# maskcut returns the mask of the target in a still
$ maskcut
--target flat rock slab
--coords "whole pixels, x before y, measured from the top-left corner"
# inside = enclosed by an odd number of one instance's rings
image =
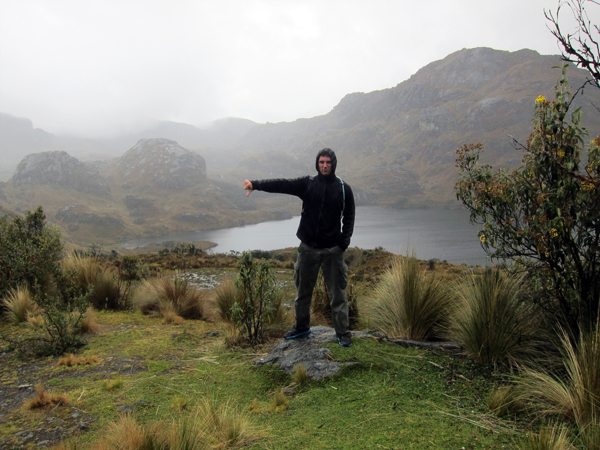
[[[316,380],[324,378],[338,373],[341,367],[360,364],[359,362],[340,363],[332,360],[330,356],[331,350],[319,346],[329,342],[337,342],[337,337],[333,328],[324,326],[311,327],[312,332],[305,336],[299,338],[286,340],[282,339],[276,347],[270,351],[266,357],[258,359],[254,361],[254,365],[260,365],[272,363],[277,363],[282,370],[289,374],[293,372],[296,365],[301,363],[305,366],[309,377]],[[373,337],[367,333],[359,332],[352,332],[352,337]]]

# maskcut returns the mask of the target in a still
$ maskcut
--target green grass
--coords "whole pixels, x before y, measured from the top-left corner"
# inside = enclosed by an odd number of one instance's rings
[[[325,449],[348,448],[382,448],[433,449],[442,448],[489,449],[506,447],[514,436],[510,428],[487,414],[485,398],[493,383],[488,372],[464,360],[369,339],[355,339],[353,348],[343,349],[334,343],[329,345],[335,360],[361,362],[359,366],[343,369],[337,376],[321,381],[310,380],[294,388],[294,393],[286,395],[288,406],[274,413],[273,396],[292,383],[292,378],[275,366],[253,366],[253,360],[268,350],[268,346],[231,350],[226,348],[221,337],[208,337],[207,332],[218,330],[220,325],[188,320],[181,326],[163,325],[159,319],[144,317],[139,313],[101,312],[97,315],[100,331],[90,338],[83,355],[100,357],[100,363],[75,367],[56,366],[57,357],[27,362],[18,360],[13,353],[6,355],[1,374],[3,383],[12,387],[25,382],[20,376],[24,365],[35,364],[38,371],[29,373],[31,377],[51,378],[52,393],[66,395],[71,399],[72,407],[94,418],[90,430],[79,438],[82,449],[92,444],[119,415],[118,406],[134,405],[134,417],[138,423],[153,423],[158,420],[170,421],[186,417],[210,399],[218,406],[228,405],[246,413],[254,428],[261,431],[262,438],[248,444],[249,448],[316,448]],[[15,433],[15,423],[27,430],[46,426],[45,418],[58,415],[57,411],[32,414],[17,408],[0,421],[0,443]],[[106,389],[106,380],[122,380],[119,389]],[[186,399],[186,408],[179,408],[182,399]]]

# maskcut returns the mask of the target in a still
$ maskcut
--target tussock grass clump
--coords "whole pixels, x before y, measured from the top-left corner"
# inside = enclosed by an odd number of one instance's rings
[[[420,268],[419,261],[413,257],[399,257],[393,259],[390,267],[382,276],[375,288],[372,299],[367,302],[365,314],[370,325],[382,331],[390,337],[420,340],[424,340],[439,335],[446,322],[451,304],[451,298],[444,284],[432,274],[426,275],[424,269]]]
[[[512,366],[534,359],[539,356],[539,345],[543,338],[540,314],[526,296],[527,290],[523,276],[510,275],[497,269],[487,269],[480,275],[473,275],[455,289],[457,302],[449,335],[452,340],[461,345],[467,356],[481,363]]]
[[[307,379],[309,379],[307,370],[304,364],[300,362],[294,366],[294,369],[291,375],[292,381],[298,384],[299,385],[303,384],[309,380]]]
[[[235,281],[231,278],[227,278],[223,283],[214,290],[215,294],[213,307],[215,312],[219,319],[225,322],[233,322],[232,315],[232,309],[235,303],[242,300],[241,295],[235,285]]]
[[[253,428],[246,415],[239,410],[235,408],[228,402],[220,406],[216,406],[215,402],[209,399],[205,398],[198,409],[195,417],[195,421],[201,423],[207,438],[213,445],[219,448],[230,448],[244,445],[258,438],[258,434]]]
[[[117,269],[113,267],[105,268],[94,258],[81,256],[75,253],[72,253],[62,261],[62,267],[67,272],[74,273],[76,282],[82,292],[92,291],[88,301],[97,309],[123,310],[129,306],[129,297],[130,291],[128,283],[121,280]]]
[[[273,396],[271,404],[271,408],[273,412],[285,412],[288,410],[289,402],[285,395],[282,391],[277,391]]]
[[[77,365],[87,365],[99,362],[100,358],[96,356],[79,356],[77,357],[70,353],[67,357],[60,358],[57,363],[57,367],[62,365],[70,367]]]
[[[186,278],[179,278],[163,277],[145,281],[139,298],[136,302],[141,311],[146,314],[156,314],[163,315],[163,311],[175,311],[176,314],[186,319],[206,319],[205,311],[209,294],[205,291],[198,290],[187,282]]]
[[[43,408],[51,406],[63,406],[68,405],[69,401],[68,397],[61,395],[55,394],[57,395],[46,393],[44,386],[41,382],[35,388],[37,395],[33,398],[28,400],[25,404],[25,409],[34,409]]]
[[[520,450],[575,450],[575,448],[570,441],[568,429],[563,425],[555,425],[551,426],[543,426],[538,433],[530,432],[527,439],[526,439],[519,444],[517,448]]]
[[[117,421],[110,423],[102,439],[92,447],[95,450],[126,450],[149,449],[147,450],[170,448],[177,448],[175,447],[166,447],[166,432],[164,424],[159,422],[148,425],[140,425],[131,417],[127,415],[123,415]]]
[[[95,310],[90,305],[86,311],[83,318],[78,321],[79,325],[79,331],[82,333],[93,333],[98,331],[99,327]],[[75,319],[79,319],[81,315],[77,310],[72,313]]]
[[[225,346],[229,348],[233,348],[240,345],[243,341],[243,337],[239,329],[235,324],[231,323],[224,323],[222,327],[223,337]]]
[[[20,286],[15,289],[11,289],[2,300],[2,302],[6,310],[5,315],[6,318],[10,323],[17,324],[26,322],[31,314],[40,310],[40,309],[34,301],[27,287]]]
[[[205,399],[197,410],[192,414],[178,421],[174,421],[169,424],[162,421],[146,424],[138,424],[134,418],[128,415],[122,416],[116,421],[110,424],[101,438],[92,446],[92,450],[147,450],[162,449],[185,450],[222,449],[239,447],[259,438],[258,434],[252,427],[244,414],[227,404],[217,407],[214,402]]]
[[[501,386],[493,390],[489,393],[487,401],[488,409],[495,415],[500,418],[519,413],[523,410],[525,406],[519,397],[517,390],[511,385],[506,386]]]
[[[558,415],[575,422],[583,433],[588,430],[595,433],[600,417],[600,325],[596,324],[596,328],[589,331],[582,331],[578,342],[574,344],[567,333],[563,331],[561,337],[562,346],[561,351],[564,367],[564,373],[554,375],[548,373],[542,369],[535,369],[525,368],[519,382],[524,397],[534,403],[535,411],[547,415]]]

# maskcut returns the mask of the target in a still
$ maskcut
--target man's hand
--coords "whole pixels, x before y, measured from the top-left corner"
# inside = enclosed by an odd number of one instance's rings
[[[247,179],[244,182],[244,189],[247,190],[248,190],[247,196],[248,198],[253,189],[252,183]]]

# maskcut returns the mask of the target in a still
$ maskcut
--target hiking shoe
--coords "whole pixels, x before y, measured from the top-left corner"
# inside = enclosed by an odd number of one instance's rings
[[[308,334],[311,333],[311,329],[310,329],[303,331],[297,331],[296,329],[292,329],[285,333],[283,337],[286,339],[294,339]]]
[[[346,335],[338,336],[338,342],[340,346],[345,347],[350,347],[352,346],[351,335],[349,334]]]

